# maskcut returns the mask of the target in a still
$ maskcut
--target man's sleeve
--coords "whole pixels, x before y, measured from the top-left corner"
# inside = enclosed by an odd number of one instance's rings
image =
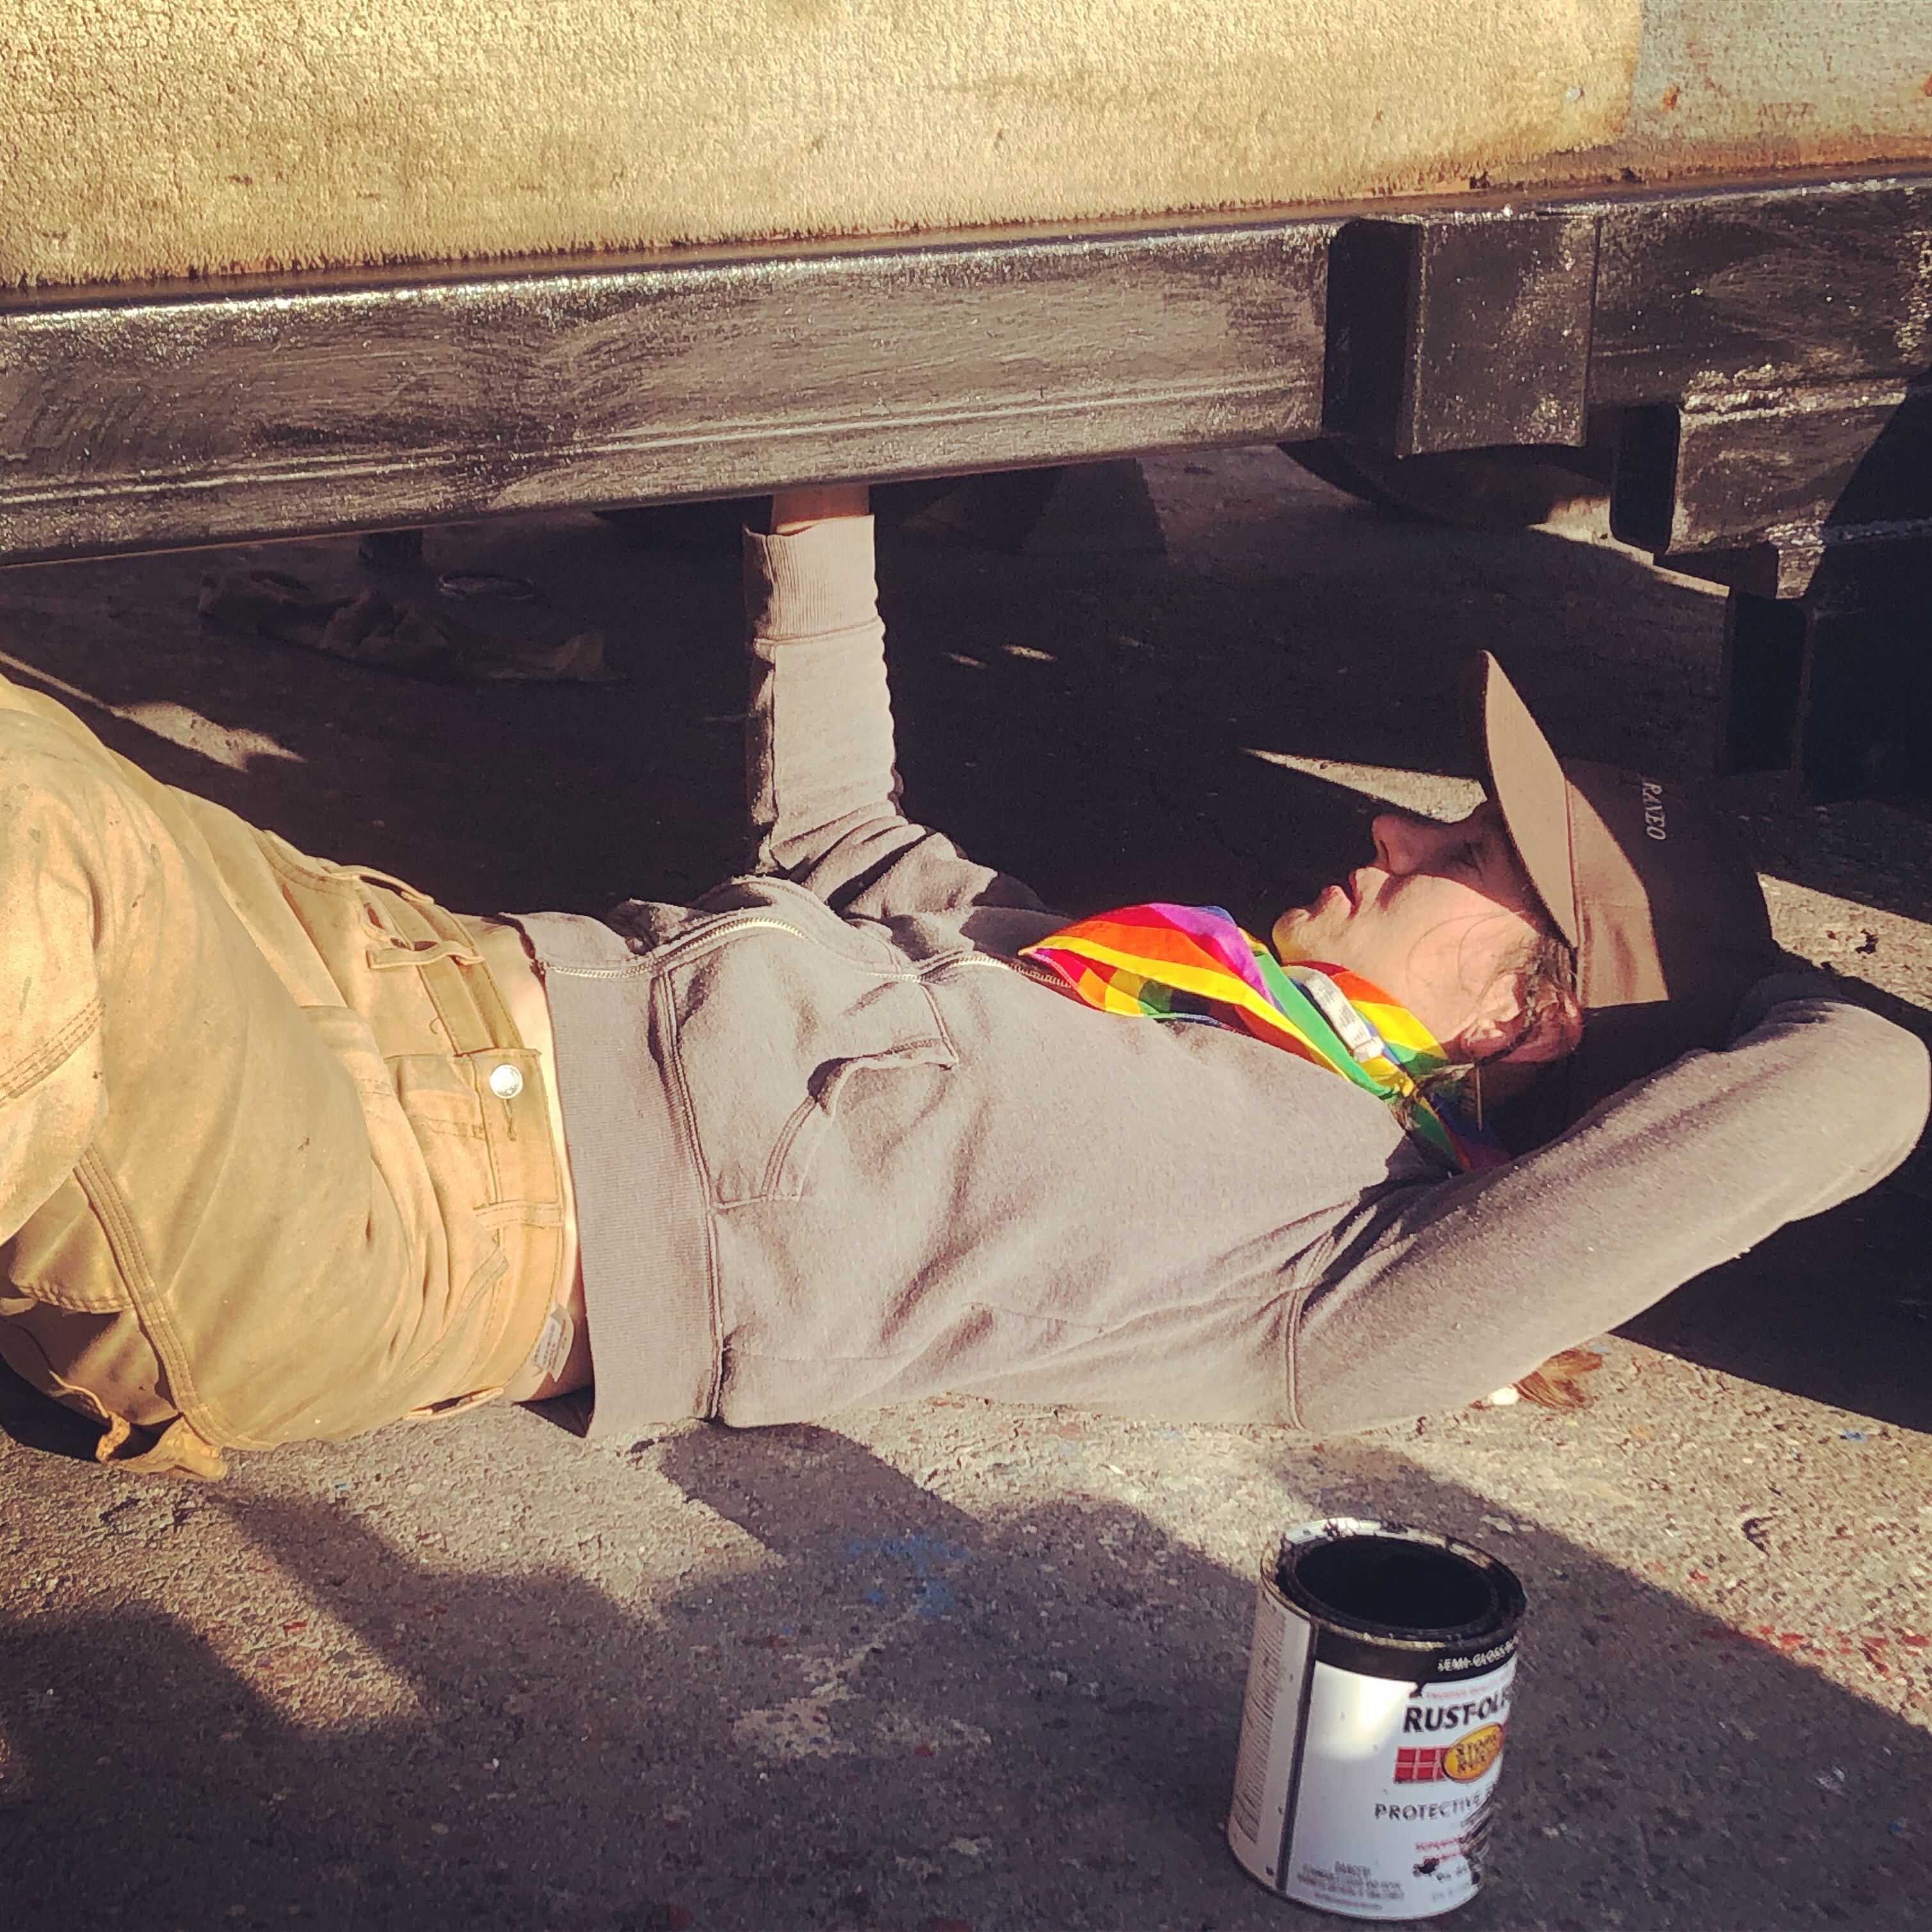
[[[968,860],[944,837],[907,820],[901,812],[892,715],[874,577],[872,518],[829,519],[786,536],[745,533],[744,576],[752,682],[746,730],[747,788],[754,871],[785,876],[812,890],[839,909],[879,917],[982,904],[1040,908],[1040,900],[1022,883]]]
[[[1792,976],[1766,983],[1745,1006],[1762,1017],[1724,1051],[1694,1053],[1605,1100],[1559,1138],[1501,1169],[1402,1190],[1352,1216],[1318,1255],[1291,1352],[1291,1401],[1299,1424],[1313,1430],[1346,1430],[1459,1406],[1518,1378],[1553,1354],[1630,1318],[1686,1280],[1742,1252],[1787,1222],[1820,1213],[1874,1185],[1904,1160],[1926,1124],[1928,1082],[1927,1050],[1913,1035],[1840,997],[1820,978]]]

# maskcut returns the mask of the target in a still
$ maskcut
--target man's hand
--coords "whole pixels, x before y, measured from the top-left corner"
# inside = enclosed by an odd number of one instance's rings
[[[869,512],[869,490],[862,483],[805,488],[777,493],[772,498],[767,528],[772,535],[791,535],[812,524],[825,520],[867,515]]]

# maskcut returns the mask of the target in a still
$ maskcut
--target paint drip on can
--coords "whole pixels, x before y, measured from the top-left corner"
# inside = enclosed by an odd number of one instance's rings
[[[1264,1886],[1294,1901],[1363,1918],[1410,1919],[1438,1914],[1464,1903],[1478,1888],[1507,1730],[1523,1592],[1514,1574],[1486,1552],[1438,1534],[1388,1522],[1335,1518],[1290,1529],[1262,1565],[1228,1839],[1240,1864]]]

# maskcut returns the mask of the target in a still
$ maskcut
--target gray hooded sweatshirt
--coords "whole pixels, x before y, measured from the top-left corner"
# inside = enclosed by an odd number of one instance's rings
[[[577,1190],[599,1436],[697,1414],[744,1426],[788,1421],[946,1390],[1168,1418],[1345,1430],[1466,1402],[1638,1312],[1690,1276],[1874,1183],[1910,1150],[1928,1112],[1928,1058],[1918,1040],[1808,975],[1765,982],[1748,1001],[1732,1042],[1622,1090],[1551,1144],[1496,1170],[1447,1176],[1409,1139],[1384,1103],[1330,1072],[1240,1034],[1099,1012],[1036,981],[1017,956],[1069,919],[901,814],[868,519],[746,540],[752,692],[746,748],[754,870],[688,907],[630,902],[603,922],[560,914],[525,916],[551,1005],[566,1137]]]

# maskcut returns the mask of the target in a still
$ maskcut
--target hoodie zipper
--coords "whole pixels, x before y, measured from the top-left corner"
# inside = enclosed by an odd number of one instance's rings
[[[977,952],[938,962],[930,970],[932,973],[958,967],[986,967],[1013,973],[1064,994],[1071,991],[1060,976],[1030,961],[1018,958],[1010,959]]]
[[[727,916],[660,949],[608,967],[560,966],[538,960],[539,970],[567,977],[591,980],[613,980],[656,973],[688,951],[742,932],[762,928],[782,931],[802,940],[808,937],[800,928],[769,916]]]
[[[561,967],[538,962],[540,970],[580,980],[611,980],[628,978],[644,972],[656,973],[687,952],[746,932],[762,929],[778,930],[804,941],[810,936],[788,921],[761,915],[724,915],[719,920],[649,954],[604,968]],[[1061,977],[1028,960],[1009,959],[976,951],[934,960],[920,968],[896,970],[856,960],[849,963],[890,979],[924,980],[958,968],[988,968],[1015,974],[1064,994],[1069,990]]]

